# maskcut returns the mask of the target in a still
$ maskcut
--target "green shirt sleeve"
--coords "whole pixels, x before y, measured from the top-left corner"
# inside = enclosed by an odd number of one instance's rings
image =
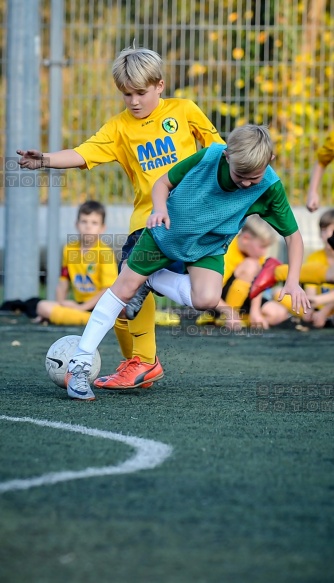
[[[174,187],[178,185],[189,171],[201,161],[205,154],[208,148],[202,148],[197,152],[178,163],[169,170],[168,175],[168,180],[172,183]]]
[[[267,191],[252,205],[246,215],[257,214],[275,229],[281,236],[286,237],[292,234],[298,230],[298,226],[295,218],[287,198],[284,187],[281,181],[279,180],[267,189]]]

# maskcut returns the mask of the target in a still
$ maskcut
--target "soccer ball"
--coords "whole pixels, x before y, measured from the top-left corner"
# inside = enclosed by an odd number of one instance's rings
[[[81,337],[77,335],[68,335],[59,339],[51,345],[46,355],[45,362],[46,370],[51,380],[57,385],[63,388],[66,388],[65,379],[65,375],[67,371],[69,362],[71,358],[75,353]],[[100,371],[101,365],[101,358],[98,350],[96,350],[94,356],[91,370],[88,376],[89,383],[92,383],[97,377]]]

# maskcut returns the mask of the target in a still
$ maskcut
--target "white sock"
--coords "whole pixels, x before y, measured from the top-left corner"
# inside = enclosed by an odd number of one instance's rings
[[[155,290],[165,296],[182,305],[193,307],[193,304],[191,298],[191,287],[190,276],[187,274],[178,274],[166,269],[162,269],[157,272],[152,274],[147,280],[149,285]]]
[[[116,296],[109,288],[101,297],[93,310],[89,320],[86,326],[80,341],[76,352],[72,358],[69,366],[69,370],[73,369],[78,361],[86,362],[91,365],[95,351],[100,343],[107,333],[114,325],[116,319],[121,311],[127,305]],[[77,362],[72,362],[74,360]]]

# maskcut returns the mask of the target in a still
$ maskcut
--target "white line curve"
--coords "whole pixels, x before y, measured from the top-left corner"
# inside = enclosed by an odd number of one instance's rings
[[[109,440],[116,441],[126,444],[137,450],[134,456],[125,461],[115,466],[94,467],[88,467],[83,470],[77,471],[67,471],[53,472],[26,479],[18,479],[0,482],[0,494],[3,493],[16,490],[26,490],[33,487],[56,484],[56,483],[79,479],[130,473],[153,468],[162,464],[172,454],[172,447],[161,442],[132,436],[126,436],[108,431],[91,428],[79,425],[75,425],[27,417],[13,417],[5,415],[0,415],[0,420],[24,423],[30,423],[38,426],[73,432]]]

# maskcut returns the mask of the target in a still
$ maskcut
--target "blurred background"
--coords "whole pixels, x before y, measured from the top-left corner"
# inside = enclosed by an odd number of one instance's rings
[[[124,108],[123,101],[113,82],[111,72],[112,61],[122,49],[134,43],[156,50],[164,59],[166,88],[163,97],[186,97],[194,100],[212,121],[225,140],[233,127],[247,123],[268,124],[275,144],[276,159],[274,166],[282,180],[304,235],[307,251],[321,245],[317,231],[318,213],[310,216],[304,208],[308,184],[316,150],[333,124],[334,92],[334,0],[144,0],[64,0],[40,2],[36,0],[0,0],[0,136],[2,161],[0,183],[0,278],[5,298],[36,295],[41,277],[49,281],[47,295],[51,299],[58,276],[59,251],[69,233],[73,233],[77,205],[88,198],[98,199],[108,206],[108,233],[126,235],[133,197],[131,186],[118,164],[103,165],[91,171],[70,170],[65,173],[36,174],[32,184],[15,164],[16,149],[33,147],[48,151],[76,146],[94,133],[111,116]],[[322,205],[333,206],[334,168],[329,167],[322,182]],[[10,183],[12,170],[20,177],[20,182]]]

